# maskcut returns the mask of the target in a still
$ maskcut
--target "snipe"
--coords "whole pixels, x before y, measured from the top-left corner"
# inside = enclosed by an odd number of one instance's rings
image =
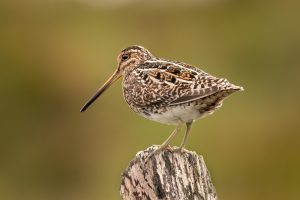
[[[176,128],[160,147],[156,152],[168,146],[171,141],[179,131],[182,124],[186,124],[186,132],[179,149],[183,148],[186,142],[192,124],[195,120],[206,116],[213,113],[217,109],[221,107],[223,100],[234,92],[243,90],[242,87],[233,85],[223,78],[218,78],[211,75],[198,68],[182,62],[174,61],[158,58],[152,55],[148,50],[141,46],[130,46],[122,51],[117,57],[118,67],[111,77],[107,81],[87,103],[82,107],[81,112],[85,111],[109,86],[122,76],[124,76],[123,83],[123,93],[126,101],[133,110],[140,115],[148,119],[162,123],[176,125]]]

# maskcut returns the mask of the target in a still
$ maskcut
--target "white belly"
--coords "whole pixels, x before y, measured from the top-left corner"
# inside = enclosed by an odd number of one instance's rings
[[[154,113],[148,113],[151,115],[141,115],[144,117],[151,120],[165,124],[178,125],[176,124],[183,123],[191,122],[194,120],[207,116],[207,115],[213,113],[211,112],[200,113],[198,109],[197,110],[194,106],[182,107],[177,106],[171,108],[167,111],[160,114]]]

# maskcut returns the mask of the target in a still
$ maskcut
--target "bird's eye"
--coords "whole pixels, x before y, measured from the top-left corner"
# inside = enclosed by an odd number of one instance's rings
[[[123,56],[122,54],[122,61],[124,61],[128,59],[129,57],[129,55],[128,54],[124,54]]]

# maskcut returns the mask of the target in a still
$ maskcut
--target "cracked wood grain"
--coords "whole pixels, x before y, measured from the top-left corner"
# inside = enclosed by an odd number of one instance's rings
[[[138,152],[135,158],[130,163],[127,169],[122,174],[120,193],[123,200],[154,200],[158,199],[169,200],[217,200],[217,196],[216,191],[212,183],[210,175],[203,158],[195,153],[187,150],[180,152],[173,149],[169,148],[153,156],[145,163],[145,158],[159,146],[151,146],[145,150]]]

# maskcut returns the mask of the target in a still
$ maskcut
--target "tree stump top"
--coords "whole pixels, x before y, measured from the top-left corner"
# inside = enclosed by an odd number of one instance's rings
[[[198,156],[195,152],[187,151],[189,150],[177,151],[171,148],[168,148],[151,157],[145,163],[145,160],[149,154],[159,147],[157,146],[151,146],[145,150],[138,152],[135,158],[130,163],[127,169],[123,172],[122,176],[120,192],[122,199],[130,200],[157,199],[198,200],[216,200],[217,198],[216,191],[212,183],[210,175],[202,156]]]

